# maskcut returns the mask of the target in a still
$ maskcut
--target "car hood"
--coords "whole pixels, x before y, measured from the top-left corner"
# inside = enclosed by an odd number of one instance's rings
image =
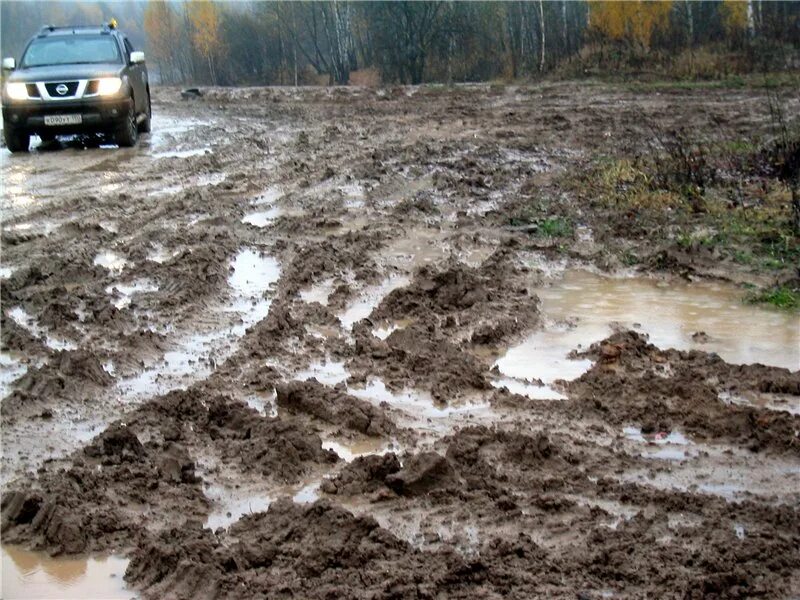
[[[16,69],[9,74],[8,81],[17,82],[58,81],[85,79],[113,76],[119,76],[124,68],[124,64],[116,63],[107,64],[78,64],[45,66]]]

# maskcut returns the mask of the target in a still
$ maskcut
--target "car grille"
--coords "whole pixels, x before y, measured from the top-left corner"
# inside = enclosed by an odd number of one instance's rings
[[[36,84],[26,84],[27,93],[29,97],[34,98],[39,98],[40,94]]]
[[[46,90],[51,97],[55,98],[75,96],[79,83],[78,81],[71,81],[69,82],[53,82],[45,83]],[[67,89],[66,93],[61,94],[56,90],[60,85],[65,85]]]

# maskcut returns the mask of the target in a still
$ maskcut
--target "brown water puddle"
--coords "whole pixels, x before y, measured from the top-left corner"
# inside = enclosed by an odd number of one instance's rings
[[[585,348],[611,334],[616,327],[632,328],[648,334],[652,343],[661,348],[715,352],[728,362],[739,364],[761,363],[795,370],[800,368],[800,318],[796,314],[742,302],[742,290],[734,285],[714,282],[663,281],[640,277],[607,277],[581,270],[568,271],[551,285],[537,290],[546,324],[543,330],[535,332],[520,344],[510,349],[496,363],[503,375],[521,380],[540,379],[547,384],[559,378],[569,380],[578,377],[592,365],[589,360],[571,360],[566,357],[571,350]],[[695,336],[702,331],[706,336]]]
[[[118,556],[69,558],[53,558],[44,553],[27,551],[15,546],[2,546],[2,598],[6,600],[19,599],[57,599],[61,600],[94,598],[113,599],[127,599],[135,597],[135,593],[125,589],[123,577],[129,561]]]

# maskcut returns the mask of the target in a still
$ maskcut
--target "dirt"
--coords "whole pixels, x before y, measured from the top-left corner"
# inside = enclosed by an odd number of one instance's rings
[[[2,235],[2,542],[58,556],[112,553],[129,559],[124,582],[142,598],[291,597],[413,598],[790,597],[800,596],[800,382],[797,315],[755,308],[737,312],[730,301],[767,279],[756,267],[681,245],[673,234],[679,215],[597,205],[574,188],[574,178],[604,155],[632,155],[649,141],[641,115],[715,134],[709,114],[719,115],[746,136],[763,132],[768,117],[757,91],[711,89],[645,93],[604,86],[566,83],[524,87],[498,85],[406,88],[211,89],[201,99],[181,100],[178,90],[162,88],[155,92],[153,130],[136,149],[62,147],[0,158],[4,183]],[[621,278],[662,302],[636,308],[645,316],[676,306],[672,324],[682,335],[666,336],[647,322],[592,321],[580,315],[613,314],[602,305],[602,285],[590,293],[570,276],[579,269],[597,277]],[[724,354],[734,332],[697,316],[699,309],[747,320],[736,354]],[[517,359],[511,374],[503,360],[541,333],[549,350]],[[679,304],[691,289],[706,305]],[[551,235],[555,218],[572,224]],[[778,281],[792,270],[781,267],[769,276]]]

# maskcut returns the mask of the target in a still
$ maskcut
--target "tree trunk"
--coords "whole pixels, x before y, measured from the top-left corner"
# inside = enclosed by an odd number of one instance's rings
[[[208,56],[208,62],[209,66],[212,85],[216,86],[217,82],[216,81],[216,77],[213,63],[213,59],[211,53],[209,53]]]
[[[544,71],[545,61],[545,29],[543,7],[543,0],[539,0],[539,4],[540,38],[541,41],[540,46],[541,51],[540,54],[540,60],[539,71],[542,72]]]
[[[792,211],[793,221],[793,228],[796,235],[800,236],[800,181],[796,181],[792,184],[790,184],[791,192]]]

